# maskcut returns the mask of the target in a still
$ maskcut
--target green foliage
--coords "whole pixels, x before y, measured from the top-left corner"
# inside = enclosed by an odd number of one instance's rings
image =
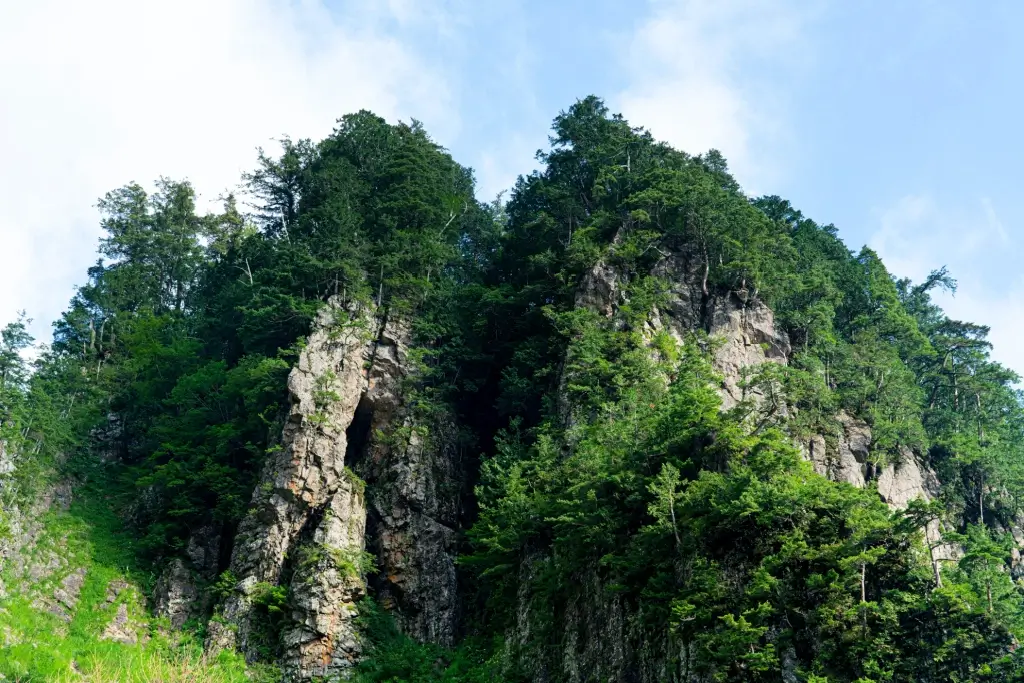
[[[483,579],[489,617],[501,629],[521,618],[523,567],[528,567],[535,643],[522,655],[557,667],[562,621],[583,580],[626,602],[654,632],[668,628],[679,676],[700,675],[716,680],[778,680],[784,657],[808,680],[854,681],[941,680],[976,680],[1003,666],[1019,607],[996,616],[999,594],[1019,604],[1020,592],[1009,583],[1008,559],[976,532],[960,567],[935,565],[944,586],[929,593],[933,572],[919,551],[920,527],[946,516],[945,511],[915,521],[891,514],[871,493],[828,482],[810,473],[775,427],[801,438],[821,433],[835,448],[836,415],[841,409],[868,420],[876,468],[919,454],[941,468],[978,472],[978,515],[1013,493],[1015,450],[981,447],[1021,422],[1020,401],[998,401],[1001,418],[956,417],[948,428],[937,417],[944,400],[969,416],[1008,391],[1013,378],[978,353],[985,330],[948,321],[928,299],[928,289],[949,282],[942,271],[920,286],[894,280],[870,249],[852,255],[828,226],[817,226],[776,196],[747,202],[716,153],[694,158],[667,149],[588,98],[557,119],[545,170],[519,181],[507,210],[507,246],[497,267],[516,288],[495,287],[503,299],[493,323],[508,346],[495,355],[504,360],[498,409],[518,416],[497,432],[496,448],[481,464],[478,522],[468,531],[473,550],[461,561]],[[796,347],[789,367],[768,365],[749,373],[744,386],[765,398],[720,414],[709,365],[695,340],[678,350],[661,331],[648,338],[644,324],[660,299],[635,296],[666,249],[685,259],[703,295],[728,289],[770,303]],[[577,307],[576,287],[598,261],[615,266],[611,309]],[[560,401],[528,403],[555,389]],[[987,397],[965,400],[968,382]],[[945,341],[951,329],[968,341]],[[928,368],[947,369],[930,381]]]
[[[67,561],[64,572],[80,567],[86,571],[86,578],[69,623],[33,604],[34,596],[54,591],[61,573],[28,586],[8,565],[2,574],[6,586],[25,589],[9,592],[0,602],[0,631],[5,634],[0,646],[0,676],[13,681],[95,681],[99,683],[163,681],[170,683],[240,683],[247,681],[275,681],[273,670],[248,667],[240,656],[226,652],[216,656],[203,655],[201,638],[190,632],[167,633],[158,622],[145,618],[144,592],[148,589],[149,575],[137,565],[131,536],[125,533],[123,525],[93,490],[83,490],[70,511],[47,514],[29,560],[37,561],[53,551]],[[143,643],[134,646],[100,638],[101,634],[123,603]],[[108,598],[109,587],[115,582],[127,586],[113,603]]]
[[[631,648],[661,648],[677,680],[778,681],[787,667],[799,681],[859,682],[1021,680],[1022,592],[1011,576],[1012,540],[1006,533],[1024,509],[1024,413],[1015,375],[989,358],[988,328],[948,318],[930,298],[936,289],[956,287],[943,268],[920,283],[894,279],[871,249],[851,253],[832,226],[816,224],[779,197],[746,198],[715,149],[697,157],[672,149],[588,96],[557,116],[541,169],[519,179],[507,202],[476,203],[472,174],[432,141],[419,123],[391,125],[369,112],[347,115],[323,142],[282,140],[278,156],[261,151],[257,168],[244,178],[255,212],[244,216],[231,196],[216,214],[199,215],[189,183],[160,179],[152,193],[133,183],[102,198],[100,257],[31,368],[23,358],[29,339],[23,317],[0,332],[0,444],[17,469],[0,477],[0,510],[23,506],[53,477],[70,475],[94,488],[71,516],[96,526],[86,554],[97,568],[84,591],[90,604],[120,571],[144,587],[152,561],[182,553],[193,529],[212,527],[233,538],[267,455],[276,452],[286,410],[286,378],[324,301],[333,296],[342,311],[328,334],[369,340],[385,318],[411,322],[410,372],[401,391],[413,420],[372,437],[400,453],[416,435],[424,448],[452,448],[468,477],[444,486],[475,488],[465,507],[464,597],[471,637],[452,651],[413,643],[370,601],[360,610],[372,653],[357,672],[362,681],[528,680],[540,670],[557,682],[568,641],[566,618],[582,599],[616,600],[630,617]],[[76,615],[66,638],[46,634],[55,624],[22,600],[0,611],[0,622],[30,633],[34,647],[7,648],[7,677],[63,677],[74,660],[96,681],[131,672],[166,680],[241,680],[245,668],[237,660],[201,661],[195,642],[169,644],[158,638],[133,651],[96,640],[97,616]],[[916,457],[940,474],[943,498],[892,513],[873,492],[826,481],[802,460],[792,441],[818,436],[836,448],[842,411],[871,425],[870,472]],[[721,411],[708,306],[724,296],[747,307],[768,304],[793,345],[788,362],[747,369],[740,405]],[[288,614],[285,587],[260,583],[253,594],[263,658],[274,658]],[[357,579],[371,572],[374,558],[366,553],[320,547],[303,550],[294,563],[328,562]],[[338,397],[330,372],[316,378],[313,422],[323,424]],[[531,640],[506,647],[500,638],[526,614],[531,621]],[[656,323],[668,316],[696,327],[685,340]],[[221,595],[235,590],[236,578],[225,572],[210,590]],[[940,555],[952,541],[963,547],[958,561]],[[346,469],[356,489],[366,484]]]
[[[400,633],[389,615],[370,599],[365,599],[359,606],[359,624],[369,643],[370,655],[358,668],[354,680],[358,683],[499,683],[517,680],[503,675],[496,653],[501,651],[501,642],[468,641],[452,651],[436,646],[418,643]]]

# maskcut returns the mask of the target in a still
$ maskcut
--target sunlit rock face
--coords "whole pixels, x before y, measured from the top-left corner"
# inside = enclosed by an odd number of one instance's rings
[[[270,586],[287,586],[286,621],[281,635],[283,671],[291,681],[348,675],[363,653],[363,640],[356,625],[359,601],[366,596],[367,551],[373,555],[376,596],[408,635],[421,640],[449,645],[454,641],[458,612],[455,564],[455,534],[460,486],[448,424],[420,425],[405,398],[413,375],[409,355],[410,329],[400,321],[380,319],[371,309],[331,302],[322,310],[288,380],[290,406],[279,447],[270,454],[250,508],[235,540],[230,569],[239,582],[210,624],[208,648],[236,648],[255,660],[265,639],[259,623],[258,597]]]

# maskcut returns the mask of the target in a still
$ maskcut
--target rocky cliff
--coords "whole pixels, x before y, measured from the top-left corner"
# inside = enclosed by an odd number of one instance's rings
[[[452,451],[429,424],[418,424],[407,396],[413,370],[409,357],[409,327],[364,307],[344,306],[334,299],[321,312],[289,378],[290,407],[279,445],[270,457],[234,544],[229,571],[238,582],[210,624],[209,648],[236,647],[252,659],[266,653],[267,638],[261,605],[275,586],[287,587],[286,615],[281,634],[281,663],[290,681],[347,675],[365,647],[355,622],[358,602],[366,595],[367,574],[373,575],[378,595],[405,631],[421,640],[451,644],[458,616],[454,539],[458,485]]]
[[[507,656],[517,667],[530,672],[534,680],[599,681],[703,681],[686,673],[691,656],[674,639],[670,630],[645,625],[631,606],[605,585],[597,566],[582,573],[568,590],[565,614],[555,615],[530,589],[532,578],[540,574],[552,559],[540,550],[530,553],[521,566],[516,624],[507,636]],[[703,291],[699,267],[683,254],[670,254],[659,261],[651,272],[667,287],[666,295],[650,314],[644,332],[648,340],[665,331],[680,343],[702,332],[711,343],[713,364],[720,381],[721,410],[733,409],[743,402],[773,416],[775,424],[785,427],[785,417],[792,411],[779,396],[767,395],[772,390],[749,382],[752,373],[765,363],[787,364],[791,349],[787,335],[776,327],[773,311],[747,291]],[[873,487],[890,507],[903,508],[916,497],[931,501],[941,488],[937,476],[910,449],[902,449],[898,460],[880,467],[873,464],[871,427],[864,421],[841,411],[835,418],[836,438],[817,435],[795,441],[817,473],[860,488]],[[613,320],[627,301],[625,276],[602,261],[586,273],[575,302]],[[929,539],[935,541],[941,536],[937,521],[928,527]],[[557,634],[559,642],[539,642],[543,634]],[[941,548],[936,551],[952,557],[954,548]],[[783,651],[780,658],[785,662],[791,655]]]

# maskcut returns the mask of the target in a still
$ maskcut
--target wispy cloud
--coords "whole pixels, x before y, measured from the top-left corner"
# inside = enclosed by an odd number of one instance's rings
[[[329,132],[338,116],[365,107],[390,118],[420,118],[440,140],[457,135],[460,122],[452,112],[450,88],[438,65],[384,28],[387,22],[422,20],[423,4],[392,0],[360,5],[359,22],[332,11],[320,0],[186,0],[143,2],[128,0],[37,0],[0,4],[0,282],[0,323],[12,317],[16,307],[24,307],[40,321],[54,319],[93,258],[97,234],[94,200],[104,192],[131,180],[147,183],[160,175],[189,178],[208,201],[235,185],[255,159],[255,147],[283,134],[317,137]]]
[[[631,83],[617,98],[616,104],[630,120],[645,126],[657,137],[695,155],[714,147],[724,152],[739,180],[752,192],[767,191],[780,171],[778,158],[761,152],[789,134],[784,123],[785,104],[763,76],[764,70],[774,70],[773,82],[785,81],[785,73],[799,69],[802,50],[801,35],[809,16],[807,4],[784,2],[768,3],[755,0],[652,0],[652,15],[637,28],[627,52]]]
[[[928,194],[914,194],[905,196],[878,213],[878,227],[868,244],[878,252],[891,272],[898,276],[920,281],[932,270],[945,265],[958,282],[956,294],[940,293],[936,299],[951,317],[990,326],[995,358],[1024,376],[1024,354],[1020,342],[1024,337],[1024,278],[1019,269],[1021,250],[1010,238],[993,202],[987,197],[978,198],[973,206],[963,207],[944,204]]]

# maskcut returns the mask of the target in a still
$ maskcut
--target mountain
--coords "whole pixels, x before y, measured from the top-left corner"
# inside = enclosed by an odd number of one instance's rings
[[[989,359],[986,327],[947,318],[930,294],[957,284],[943,268],[919,283],[894,278],[871,249],[850,252],[831,225],[818,225],[779,197],[747,197],[716,150],[694,157],[656,141],[590,96],[558,115],[540,170],[519,178],[507,201],[477,202],[471,173],[415,124],[391,124],[365,111],[345,117],[322,142],[286,140],[243,178],[251,213],[228,196],[220,213],[199,215],[189,183],[161,179],[154,193],[130,184],[103,197],[100,258],[56,325],[53,341],[28,368],[20,352],[30,341],[21,320],[4,329],[0,351],[0,580],[0,674],[14,680],[198,680],[835,682],[1024,680],[1018,638],[1024,625],[1022,404],[1015,374]]]

